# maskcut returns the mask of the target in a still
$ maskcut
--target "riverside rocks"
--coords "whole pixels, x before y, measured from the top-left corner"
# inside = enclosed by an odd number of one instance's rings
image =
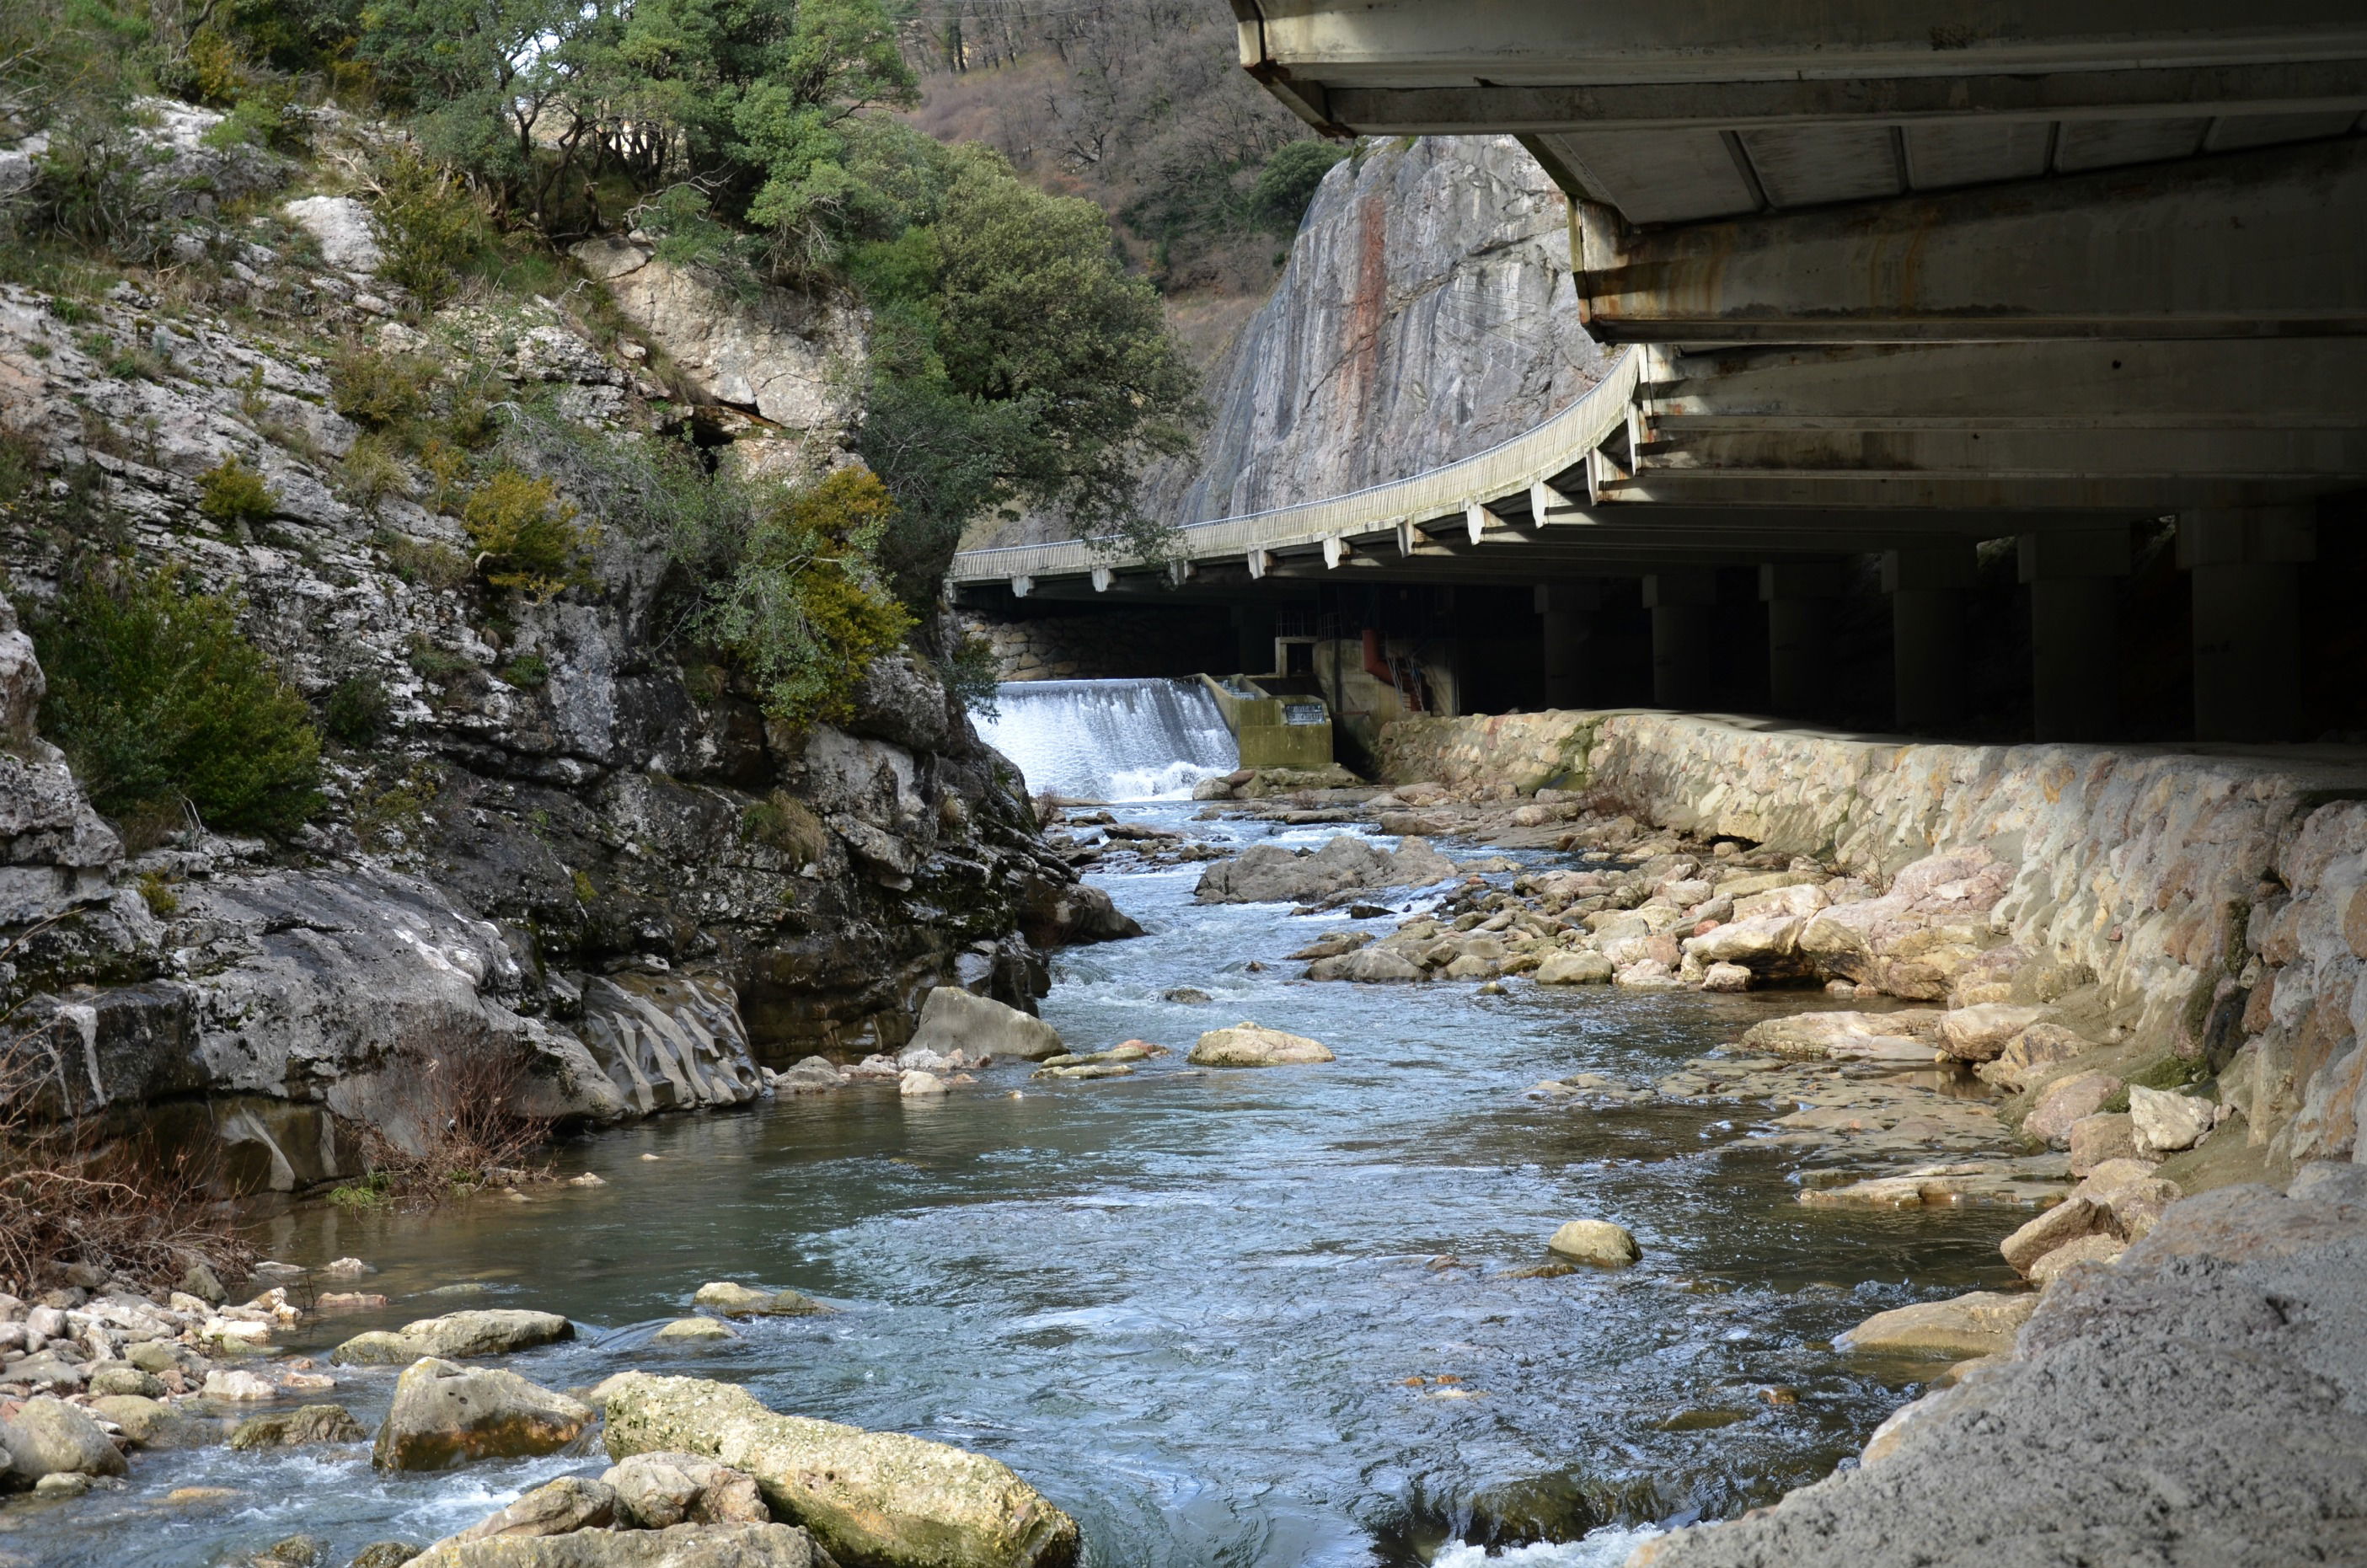
[[[521,1457],[551,1452],[576,1439],[593,1418],[593,1410],[574,1399],[538,1386],[507,1370],[466,1368],[429,1357],[409,1367],[397,1381],[393,1402],[376,1438],[372,1461],[378,1468],[406,1471],[436,1469],[464,1460]]]
[[[1959,1359],[1996,1354],[2010,1349],[2017,1333],[2037,1307],[2037,1295],[1982,1292],[1939,1302],[1918,1303],[1878,1314],[1836,1338],[1836,1348],[1863,1352],[1942,1355]]]
[[[884,1433],[771,1412],[742,1390],[705,1381],[623,1373],[605,1384],[608,1452],[619,1461],[638,1453],[687,1453],[712,1459],[753,1476],[776,1513],[798,1520],[835,1557],[884,1568],[1068,1568],[1078,1557],[1076,1523],[1002,1463],[984,1456],[898,1433]]]
[[[124,1458],[91,1416],[79,1407],[46,1395],[27,1401],[11,1415],[0,1417],[0,1446],[9,1457],[9,1466],[0,1472],[0,1484],[29,1485],[53,1474],[119,1476],[128,1472]]]
[[[933,988],[922,1009],[919,1023],[907,1050],[926,1050],[948,1055],[956,1051],[1034,1061],[1063,1054],[1066,1048],[1053,1026],[1007,1005],[954,986]]]
[[[1240,1024],[1202,1033],[1186,1060],[1199,1066],[1252,1067],[1327,1063],[1335,1060],[1332,1051],[1316,1041],[1244,1021]]]
[[[681,1523],[720,1524],[765,1522],[770,1517],[755,1480],[746,1472],[690,1453],[652,1451],[634,1454],[611,1468],[600,1480],[613,1492],[620,1522],[633,1528],[661,1529]]]
[[[331,1360],[341,1364],[403,1365],[427,1356],[448,1360],[506,1354],[574,1337],[574,1327],[565,1317],[549,1313],[504,1309],[462,1311],[410,1323],[399,1331],[369,1331],[343,1342],[332,1352]]]
[[[293,1411],[267,1413],[244,1419],[232,1432],[227,1442],[232,1450],[244,1450],[364,1441],[370,1435],[342,1404],[327,1403],[304,1405]]]
[[[407,1568],[833,1568],[832,1560],[816,1545],[807,1529],[769,1523],[719,1526],[681,1525],[662,1530],[587,1530],[541,1537],[504,1537],[463,1542],[441,1543],[408,1561]]]
[[[1736,1521],[1678,1531],[1647,1543],[1634,1561],[1658,1568],[1863,1568],[2067,1562],[2274,1565],[2357,1559],[2367,1542],[2367,1371],[2360,1306],[2367,1297],[2367,1182],[2353,1165],[2305,1167],[2286,1190],[2237,1184],[2175,1203],[2114,1264],[2065,1270],[2035,1303],[2010,1353],[1894,1416],[1862,1463]]]

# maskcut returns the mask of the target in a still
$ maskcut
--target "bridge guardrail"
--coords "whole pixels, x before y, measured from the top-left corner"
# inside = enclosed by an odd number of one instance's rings
[[[1485,451],[1411,477],[1320,500],[1182,526],[1183,558],[1196,560],[1308,547],[1331,538],[1349,539],[1461,513],[1468,505],[1519,492],[1576,467],[1626,421],[1643,365],[1643,350],[1632,345],[1622,352],[1601,382],[1545,422]],[[1094,541],[1071,540],[959,552],[950,574],[957,584],[1087,574],[1097,569],[1121,569],[1128,563],[1095,552]]]

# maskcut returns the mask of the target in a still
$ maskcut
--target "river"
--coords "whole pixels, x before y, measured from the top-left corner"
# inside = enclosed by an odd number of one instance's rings
[[[936,1438],[999,1456],[1079,1518],[1095,1568],[1341,1568],[1479,1561],[1476,1542],[1546,1542],[1490,1562],[1615,1564],[1643,1528],[1739,1511],[1830,1471],[1901,1398],[1909,1371],[1854,1365],[1828,1341],[1874,1310],[2006,1280],[1994,1212],[1866,1213],[1803,1208],[1776,1152],[1740,1148],[1733,1108],[1672,1104],[1601,1111],[1524,1097],[1527,1085],[1587,1070],[1649,1080],[1767,1016],[1818,998],[1572,988],[1311,985],[1283,956],[1342,917],[1292,918],[1280,906],[1195,906],[1190,866],[1096,877],[1150,934],[1060,954],[1044,1013],[1081,1050],[1141,1036],[1176,1048],[1127,1079],[1048,1084],[1001,1066],[942,1100],[906,1101],[881,1087],[641,1123],[562,1146],[561,1172],[598,1171],[607,1185],[472,1200],[425,1216],[348,1213],[317,1203],[267,1222],[266,1249],[306,1265],[358,1254],[393,1304],[307,1330],[302,1346],[469,1304],[559,1309],[583,1325],[583,1338],[508,1363],[546,1385],[583,1385],[629,1366],[744,1382],[776,1408]],[[378,1476],[359,1446],[261,1456],[214,1450],[140,1456],[129,1491],[0,1514],[0,1549],[62,1568],[202,1568],[302,1529],[331,1542],[333,1565],[372,1539],[426,1540],[478,1518],[527,1485],[600,1461],[566,1456],[427,1476]],[[714,1278],[798,1286],[840,1306],[831,1317],[753,1322],[723,1346],[650,1348],[647,1336]],[[1198,1032],[1246,1018],[1317,1037],[1339,1053],[1328,1066],[1204,1072],[1182,1061]],[[1636,1269],[1515,1280],[1561,1220],[1591,1214],[1627,1224],[1645,1249]],[[392,1373],[341,1372],[339,1397],[374,1426]],[[1315,842],[1339,829],[1193,823],[1228,840]],[[1119,808],[1122,818],[1181,827],[1197,808],[1165,801]],[[1185,985],[1213,995],[1205,1006],[1160,999]]]

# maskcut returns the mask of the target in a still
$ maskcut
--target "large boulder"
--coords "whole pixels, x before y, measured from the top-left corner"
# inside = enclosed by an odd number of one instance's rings
[[[834,1557],[879,1568],[1070,1568],[1079,1554],[1077,1524],[1000,1461],[946,1444],[771,1412],[743,1390],[702,1380],[657,1377],[637,1372],[622,1374],[606,1384],[606,1443],[613,1459],[654,1452],[704,1456],[753,1476],[776,1514],[803,1524]]]
[[[1399,952],[1385,947],[1368,947],[1348,953],[1319,959],[1309,967],[1307,978],[1318,980],[1342,980],[1367,984],[1415,982],[1424,978],[1421,969]]]
[[[1722,964],[1740,964],[1761,978],[1783,977],[1800,970],[1797,953],[1799,935],[1805,922],[1795,915],[1776,913],[1727,922],[1682,942],[1684,956],[1703,966]]]
[[[1592,951],[1554,952],[1541,962],[1532,976],[1537,984],[1559,986],[1608,984],[1614,976],[1614,967],[1607,957]]]
[[[1626,1267],[1641,1258],[1640,1248],[1629,1231],[1613,1222],[1591,1219],[1568,1221],[1557,1229],[1547,1242],[1548,1249],[1564,1257],[1611,1267]]]
[[[2057,1148],[2068,1147],[2073,1124],[2098,1113],[2124,1087],[2121,1079],[2110,1074],[2093,1070],[2069,1074],[2052,1082],[2041,1092],[2022,1124],[2025,1135]]]
[[[1237,857],[1209,865],[1195,887],[1195,898],[1203,903],[1310,902],[1350,889],[1425,886],[1454,874],[1456,867],[1419,838],[1405,839],[1394,852],[1362,836],[1342,833],[1309,852],[1299,852],[1272,842],[1253,845]]]
[[[832,1311],[828,1305],[795,1289],[774,1290],[730,1281],[708,1281],[694,1293],[693,1305],[705,1307],[728,1316],[769,1315],[821,1315]]]
[[[2129,1107],[2136,1145],[2141,1154],[2161,1155],[2191,1148],[2214,1126],[2215,1108],[2211,1100],[2133,1085],[2129,1091]]]
[[[1908,1009],[1888,1012],[1817,1011],[1762,1021],[1743,1032],[1742,1043],[1748,1050],[1793,1058],[1930,1062],[1938,1053],[1931,1036],[1941,1015],[1936,1010]]]
[[[230,1435],[229,1447],[243,1450],[363,1441],[369,1434],[341,1404],[325,1403],[305,1405],[292,1411],[266,1413],[242,1420]]]
[[[925,1049],[946,1056],[959,1049],[974,1056],[988,1053],[997,1057],[1036,1061],[1065,1054],[1067,1047],[1053,1026],[1005,1004],[957,987],[940,986],[931,990],[922,1010],[918,1025],[908,1048]]]
[[[29,1399],[12,1416],[0,1418],[0,1449],[5,1449],[11,1463],[0,1477],[18,1485],[29,1484],[53,1473],[119,1476],[127,1472],[126,1461],[104,1431],[83,1409],[50,1396]]]
[[[1836,1338],[1836,1348],[1862,1352],[1942,1355],[1963,1359],[2010,1351],[2016,1336],[2037,1305],[2036,1294],[1976,1292],[1944,1301],[1918,1303],[1877,1314]]]
[[[1927,857],[1900,870],[1887,896],[1821,909],[1801,928],[1798,939],[1799,954],[1819,972],[1893,995],[1925,1000],[1945,999],[1958,974],[2003,939],[1991,930],[1989,915],[2010,885],[2012,868],[1977,848]]]
[[[661,1529],[681,1523],[724,1524],[767,1521],[771,1517],[754,1478],[746,1472],[690,1453],[654,1451],[631,1455],[605,1473],[600,1480],[614,1493],[619,1522],[629,1528]]]
[[[617,1495],[606,1482],[567,1475],[535,1488],[491,1516],[436,1544],[443,1545],[497,1539],[525,1539],[557,1536],[610,1525],[617,1513]]]
[[[1938,1037],[1947,1054],[1962,1061],[1983,1063],[1999,1058],[2011,1041],[2044,1016],[2044,1008],[1992,1002],[1955,1009],[1942,1016]]]
[[[540,1387],[506,1370],[464,1368],[451,1361],[422,1358],[400,1376],[390,1410],[375,1441],[372,1461],[378,1468],[406,1471],[431,1470],[470,1459],[523,1457],[556,1451],[579,1437],[593,1419],[594,1411],[575,1399]]]
[[[407,1562],[404,1568],[836,1568],[805,1529],[776,1523],[728,1525],[680,1525],[663,1530],[617,1530],[595,1529],[539,1537],[509,1536],[439,1543]]]
[[[1186,1060],[1203,1066],[1247,1067],[1324,1063],[1335,1060],[1332,1051],[1316,1041],[1246,1021],[1202,1034]]]
[[[343,1342],[332,1353],[331,1360],[340,1364],[403,1365],[425,1357],[452,1359],[506,1354],[572,1338],[575,1331],[568,1319],[555,1314],[511,1309],[468,1310],[412,1322],[398,1331],[369,1331]]]

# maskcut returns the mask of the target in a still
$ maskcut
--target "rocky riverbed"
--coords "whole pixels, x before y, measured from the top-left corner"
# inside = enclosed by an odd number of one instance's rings
[[[902,1051],[769,1071],[752,1114],[646,1123],[561,1156],[592,1178],[488,1194],[430,1222],[300,1210],[264,1234],[276,1256],[369,1256],[380,1271],[335,1280],[320,1267],[238,1305],[127,1301],[112,1280],[23,1312],[0,1416],[63,1427],[77,1408],[83,1471],[0,1510],[0,1552],[87,1540],[100,1562],[381,1562],[443,1539],[429,1562],[673,1562],[676,1544],[820,1562],[832,1504],[784,1493],[769,1433],[902,1429],[984,1471],[1057,1553],[1069,1519],[1087,1562],[1465,1562],[1481,1542],[1567,1562],[1888,1562],[1891,1541],[2034,1540],[2071,1513],[2089,1559],[2244,1541],[2257,1497],[2292,1493],[2311,1509],[2256,1533],[2277,1551],[2342,1540],[2359,1513],[2345,1404],[2362,1208],[2323,1164],[2280,1190],[2243,1184],[2241,1124],[2203,1082],[2051,1101],[2044,1089],[2126,1065],[2136,1040],[2069,974],[2037,983],[1986,957],[2002,944],[1948,908],[1983,896],[1977,875],[1863,876],[1735,838],[1688,838],[1551,795],[1478,800],[1400,786],[1059,815],[1149,938],[1063,957],[1041,1021],[946,987]],[[1840,983],[1800,964],[1716,990],[1691,946],[1767,915],[1767,897],[1796,931],[1856,909],[1891,963]],[[403,1379],[430,1391],[476,1377],[517,1398],[542,1457],[486,1451],[410,1474],[370,1459],[450,1441],[431,1421],[402,1438]],[[766,1513],[637,1514],[611,1380],[639,1366],[717,1416],[711,1443],[670,1414],[644,1433],[684,1496],[763,1497]],[[2331,1432],[2325,1453],[2245,1462],[2249,1491],[2205,1483],[2226,1442],[2169,1416],[2190,1374],[2214,1390],[2243,1363],[2262,1367],[2254,1427]],[[335,1507],[257,1506],[295,1463],[374,1479]],[[219,1544],[194,1557],[120,1547],[153,1519],[179,1519]],[[1305,902],[1228,901],[1246,871],[1306,880]],[[1956,964],[1944,995],[1892,994],[1908,960]],[[1338,979],[1342,960],[1386,951],[1413,976]],[[2078,1463],[2078,1473],[2008,1498],[2007,1476]],[[1625,919],[1679,944],[1675,961],[1634,948]],[[1549,964],[1591,957],[1610,976],[1551,977]],[[2211,1323],[2201,1364],[2165,1350]],[[1746,1524],[1651,1533],[1760,1508]]]

